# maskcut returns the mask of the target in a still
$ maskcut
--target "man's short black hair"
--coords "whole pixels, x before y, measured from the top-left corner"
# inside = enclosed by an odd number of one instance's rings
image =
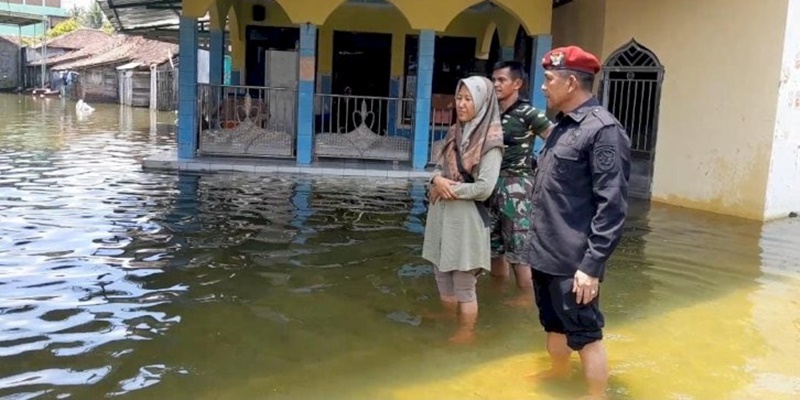
[[[514,60],[504,60],[498,62],[494,64],[493,71],[495,71],[507,68],[509,69],[509,73],[512,79],[520,79],[525,81],[526,75],[524,70],[524,66],[522,62]]]
[[[562,77],[567,78],[571,75],[575,76],[580,88],[588,92],[592,92],[594,84],[595,79],[595,75],[581,71],[573,70],[561,69],[563,70],[557,70],[557,73],[561,75]]]

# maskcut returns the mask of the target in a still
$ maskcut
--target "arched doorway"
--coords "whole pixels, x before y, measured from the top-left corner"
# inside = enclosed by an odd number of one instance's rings
[[[632,163],[630,185],[630,195],[639,198],[650,198],[653,167],[655,155],[661,88],[665,69],[654,53],[634,40],[632,40],[612,54],[602,67],[601,94],[602,103],[620,122],[626,130],[631,141]]]

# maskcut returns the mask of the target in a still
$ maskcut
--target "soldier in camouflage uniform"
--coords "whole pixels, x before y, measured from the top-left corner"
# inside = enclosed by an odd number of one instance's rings
[[[521,291],[520,297],[514,302],[520,304],[532,304],[533,288],[530,266],[524,261],[524,249],[528,242],[528,232],[531,226],[533,175],[535,164],[533,156],[533,145],[536,135],[545,138],[550,131],[552,124],[543,111],[535,108],[526,100],[521,98],[519,93],[525,79],[522,63],[515,61],[501,61],[494,66],[492,77],[502,113],[501,120],[503,128],[505,149],[500,174],[491,201],[494,220],[491,235],[492,263],[492,275],[501,283],[508,279],[510,263],[514,269],[517,286]]]

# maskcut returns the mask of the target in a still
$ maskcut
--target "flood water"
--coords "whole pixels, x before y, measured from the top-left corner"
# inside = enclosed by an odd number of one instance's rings
[[[179,175],[141,171],[140,162],[145,155],[176,146],[168,125],[176,116],[103,104],[89,118],[77,119],[72,102],[0,94],[0,398],[9,399],[548,399],[575,398],[585,389],[577,369],[573,380],[545,385],[525,379],[548,364],[535,309],[510,308],[503,303],[515,292],[499,293],[485,276],[479,281],[480,313],[477,342],[470,346],[448,345],[452,325],[420,319],[420,313],[437,305],[437,294],[430,267],[420,258],[425,209],[422,183],[386,180],[229,175]],[[797,399],[800,389],[800,219],[765,224],[668,207],[634,202],[624,238],[608,269],[603,298],[614,399]]]

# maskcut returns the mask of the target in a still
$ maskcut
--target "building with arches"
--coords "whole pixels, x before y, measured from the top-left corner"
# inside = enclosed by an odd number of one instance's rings
[[[535,106],[546,106],[539,90],[543,76],[538,60],[552,47],[575,43],[598,55],[605,65],[596,86],[598,95],[631,135],[634,154],[634,195],[660,202],[759,220],[784,216],[800,209],[800,67],[799,0],[676,1],[636,0],[103,0],[98,2],[117,29],[179,42],[181,51],[178,157],[183,161],[208,156],[287,158],[304,167],[324,159],[369,160],[403,165],[422,172],[436,156],[438,141],[453,119],[452,96],[457,79],[473,74],[486,74],[495,60],[513,58],[524,62],[530,73],[529,94]],[[197,84],[195,50],[200,47],[210,50],[210,83]],[[229,85],[223,84],[223,60],[228,55],[233,66]]]
[[[785,217],[800,210],[800,0],[674,1],[631,0],[575,0],[553,10],[553,45],[578,44],[597,54],[605,64],[597,87],[600,98],[625,126],[632,140],[635,175],[640,195],[659,202],[759,220]]]
[[[143,32],[162,37],[171,33],[181,45],[179,128],[179,158],[190,159],[199,156],[293,157],[301,166],[326,158],[386,161],[422,171],[435,157],[438,142],[453,119],[452,99],[457,80],[472,74],[486,74],[493,61],[517,56],[525,61],[534,78],[530,88],[540,87],[542,73],[536,67],[549,46],[553,0],[453,0],[429,2],[410,0],[228,0],[157,1],[159,8],[146,8],[147,1],[117,0],[99,2],[119,30],[130,33]],[[197,84],[192,50],[207,45],[211,56],[211,78],[208,85]],[[222,57],[229,52],[232,63],[231,85],[221,84]],[[544,100],[539,90],[531,90],[534,102],[544,108]]]

